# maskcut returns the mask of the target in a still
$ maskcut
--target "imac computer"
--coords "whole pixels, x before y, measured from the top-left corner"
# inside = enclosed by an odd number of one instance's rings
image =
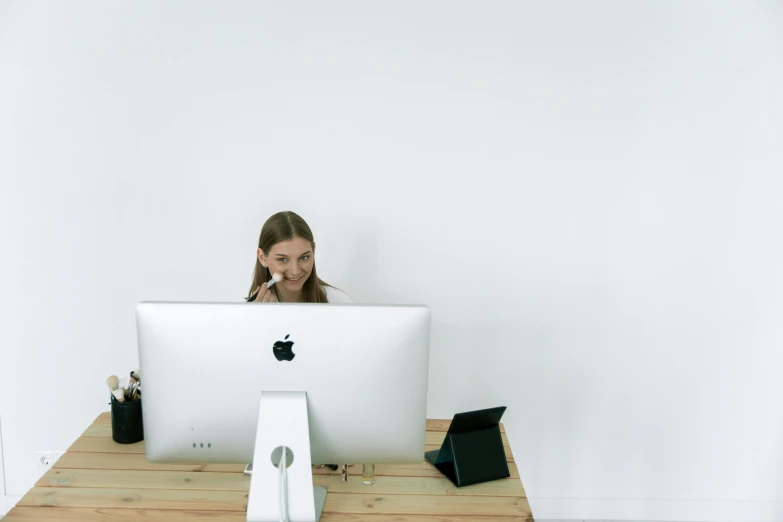
[[[285,520],[318,521],[325,499],[325,488],[313,488],[311,464],[342,463],[418,463],[424,459],[430,328],[430,311],[426,306],[408,305],[194,303],[142,302],[136,309],[139,356],[143,387],[143,414],[146,460],[154,463],[253,463],[247,514],[247,521]]]

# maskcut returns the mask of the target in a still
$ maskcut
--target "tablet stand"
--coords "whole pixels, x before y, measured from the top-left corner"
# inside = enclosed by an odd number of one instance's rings
[[[455,414],[440,450],[425,452],[425,459],[434,465],[458,487],[509,477],[510,476],[500,431],[499,423],[506,407],[498,407]]]

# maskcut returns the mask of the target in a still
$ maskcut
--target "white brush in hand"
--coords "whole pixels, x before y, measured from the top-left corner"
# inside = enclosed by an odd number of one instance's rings
[[[276,272],[272,275],[272,279],[267,283],[267,289],[271,288],[275,283],[279,282],[283,279],[282,275]]]
[[[276,272],[273,275],[271,280],[266,284],[268,289],[272,287],[277,282],[281,281],[284,277],[282,275]],[[253,294],[246,300],[249,302],[253,302],[258,297],[259,291],[258,291]]]

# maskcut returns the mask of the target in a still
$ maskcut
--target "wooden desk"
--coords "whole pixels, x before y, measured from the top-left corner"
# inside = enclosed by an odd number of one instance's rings
[[[145,459],[143,442],[130,445],[117,444],[111,438],[110,412],[98,416],[82,435],[6,516],[2,522],[31,521],[71,521],[88,522],[131,521],[236,522],[245,521],[249,478],[243,475],[243,465],[172,465],[150,464]],[[342,482],[339,470],[334,472],[326,468],[314,469],[314,484],[328,488],[322,522],[415,522],[435,521],[474,522],[534,521],[505,433],[501,424],[502,436],[512,478],[460,488],[456,487],[428,462],[412,465],[376,465],[376,484],[369,487],[361,483],[361,465],[350,466],[348,482]],[[440,447],[450,420],[427,420],[426,450]]]

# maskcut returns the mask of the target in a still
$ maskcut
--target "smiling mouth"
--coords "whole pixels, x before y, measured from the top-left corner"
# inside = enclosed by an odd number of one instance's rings
[[[295,279],[290,278],[286,277],[285,279],[291,282],[296,282],[300,280],[301,278],[301,276]]]

